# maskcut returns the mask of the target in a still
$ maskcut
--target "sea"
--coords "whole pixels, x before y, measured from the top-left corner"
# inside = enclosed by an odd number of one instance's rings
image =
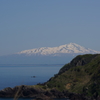
[[[16,86],[23,85],[35,85],[39,83],[43,83],[47,81],[56,74],[58,73],[61,68],[62,66],[63,68],[63,64],[12,64],[14,65],[10,64],[4,64],[0,65],[0,90],[1,90],[7,87],[11,87],[12,88]],[[0,100],[15,100],[12,98],[0,98]],[[33,100],[30,98],[18,98],[20,99],[16,99],[19,100]],[[69,99],[65,99],[61,98],[63,99],[54,99],[57,100],[67,100]]]

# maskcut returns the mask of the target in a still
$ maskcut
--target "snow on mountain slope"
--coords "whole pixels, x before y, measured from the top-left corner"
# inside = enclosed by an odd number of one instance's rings
[[[51,55],[54,54],[52,55],[57,54],[69,54],[76,53],[74,54],[78,53],[83,54],[92,53],[92,54],[96,53],[100,53],[99,51],[96,51],[88,48],[88,49],[77,44],[73,43],[69,43],[69,44],[62,45],[57,47],[46,47],[36,48],[28,50],[26,50],[16,53],[19,54],[33,55],[35,54],[36,56],[37,54],[40,55]]]

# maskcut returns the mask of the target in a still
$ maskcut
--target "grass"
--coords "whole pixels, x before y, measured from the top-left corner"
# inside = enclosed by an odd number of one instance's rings
[[[85,91],[82,91],[88,87],[89,88],[86,92],[89,94],[91,94],[96,93],[93,91],[95,91],[100,94],[100,85],[99,87],[100,81],[99,82],[100,78],[100,55],[98,54],[93,54],[95,55],[89,54],[85,55],[80,55],[73,59],[70,63],[65,65],[66,66],[63,66],[59,72],[56,76],[57,77],[52,77],[52,79],[46,84],[47,88],[55,88],[61,91],[65,90],[69,90],[67,91],[77,93],[82,93]],[[97,86],[94,86],[94,82],[98,83],[97,84]]]
[[[73,59],[72,61],[61,68],[58,74],[57,74],[53,77],[47,82],[44,84],[29,86],[31,87],[38,88],[36,89],[50,90],[55,88],[56,89],[60,91],[67,90],[68,92],[79,93],[84,93],[90,96],[94,95],[95,94],[99,94],[100,96],[100,55],[98,54],[93,54],[95,55],[89,54],[85,55],[80,55]],[[17,99],[20,95],[20,89],[16,92],[15,99],[13,100],[17,100]]]

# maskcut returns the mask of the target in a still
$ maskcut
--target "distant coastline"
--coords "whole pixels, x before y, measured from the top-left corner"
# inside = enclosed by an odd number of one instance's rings
[[[19,66],[24,67],[29,67],[27,66],[31,67],[35,67],[42,66],[46,67],[47,66],[52,66],[50,67],[55,66],[63,66],[65,64],[0,64],[0,68],[1,66],[4,67],[2,66],[6,67],[4,66],[12,67],[10,66],[17,67],[21,67]]]

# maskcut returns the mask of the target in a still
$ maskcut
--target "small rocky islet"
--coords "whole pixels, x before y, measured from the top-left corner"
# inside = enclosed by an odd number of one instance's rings
[[[9,87],[4,89],[0,91],[0,97],[4,98],[2,97],[9,98],[7,97],[16,98],[35,98],[35,100],[53,100],[53,98],[68,98],[71,100],[100,100],[100,54],[87,54],[83,55],[79,55],[74,58],[71,62],[63,66],[58,73],[59,74],[54,75],[54,77],[52,77],[46,82],[42,84],[39,84],[31,86],[24,85],[13,87],[15,88],[11,88]]]

